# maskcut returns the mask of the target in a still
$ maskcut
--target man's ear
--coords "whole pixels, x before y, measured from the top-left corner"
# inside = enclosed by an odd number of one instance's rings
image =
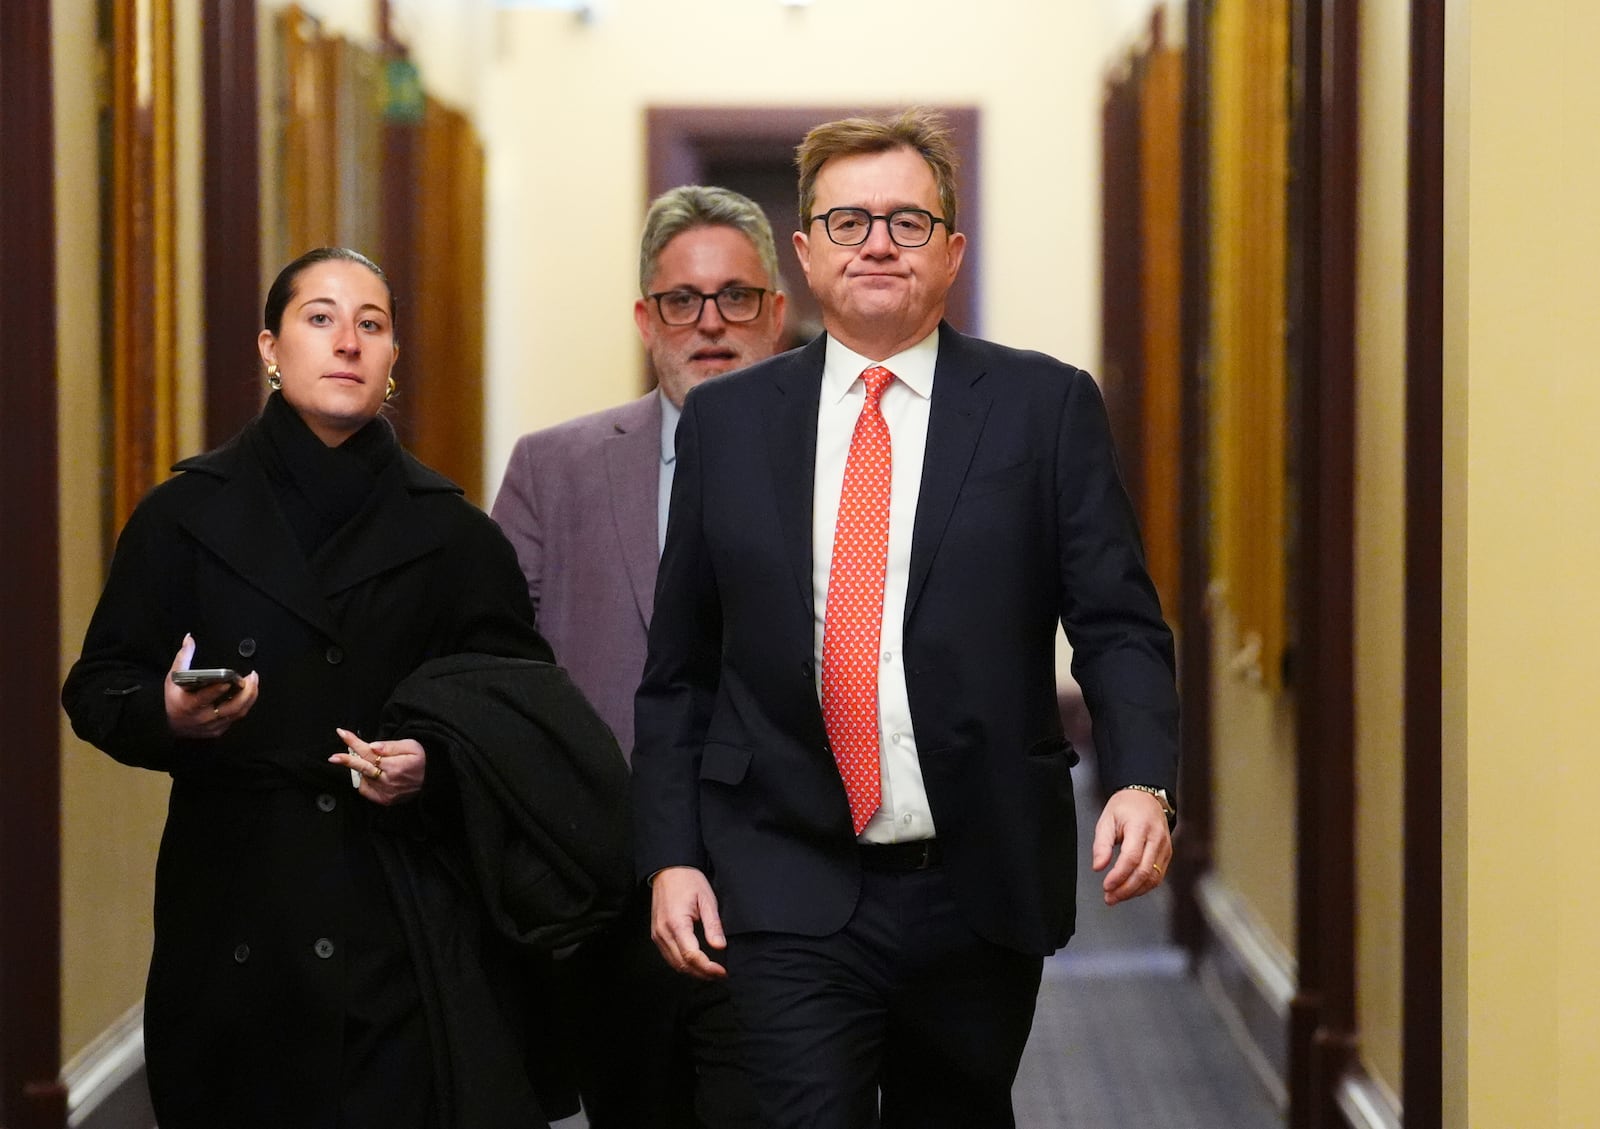
[[[792,237],[793,245],[798,259],[809,283],[809,241],[805,232],[796,231]]]
[[[947,241],[947,260],[948,278],[952,283],[955,279],[963,262],[966,241],[964,234],[958,232],[952,234]]]
[[[771,296],[774,326],[773,333],[775,341],[781,341],[785,324],[787,297],[783,291],[775,291]]]
[[[655,328],[652,320],[649,299],[642,298],[636,300],[634,307],[634,320],[643,345],[648,350],[652,343]]]

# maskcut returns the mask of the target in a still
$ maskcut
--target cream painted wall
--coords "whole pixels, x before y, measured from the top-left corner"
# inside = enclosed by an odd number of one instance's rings
[[[1589,59],[1600,32],[1600,7],[1583,0],[1530,0],[1515,6],[1466,0],[1449,6],[1453,22],[1447,70],[1457,85],[1449,134],[1451,224],[1447,400],[1453,404],[1446,465],[1466,469],[1465,492],[1448,499],[1445,560],[1465,560],[1465,577],[1447,576],[1445,615],[1446,678],[1464,673],[1464,690],[1446,697],[1447,754],[1447,797],[1464,778],[1468,826],[1447,823],[1445,874],[1466,870],[1465,912],[1447,915],[1449,1017],[1466,1016],[1466,1029],[1452,1028],[1447,1078],[1459,1082],[1465,1055],[1466,1121],[1471,1127],[1590,1126],[1600,1103],[1600,964],[1594,958],[1600,911],[1593,883],[1593,745],[1600,723],[1594,641],[1600,634],[1600,600],[1593,575],[1600,551],[1594,484],[1600,481],[1600,371],[1595,334],[1600,232],[1600,150],[1590,142],[1600,128],[1600,88]]]
[[[1116,54],[1134,45],[1148,42],[1151,19],[1155,10],[1160,9],[1164,11],[1164,41],[1170,46],[1181,46],[1184,41],[1185,3],[1181,0],[1101,0],[1100,7],[1104,29],[1104,41],[1110,50],[1107,55],[1108,60],[1114,60]]]
[[[1233,670],[1239,650],[1238,633],[1225,601],[1213,600],[1212,697],[1213,804],[1214,808],[1213,855],[1215,876],[1243,900],[1256,924],[1269,930],[1283,953],[1293,956],[1295,945],[1296,778],[1293,705],[1290,695],[1270,695],[1257,682]]]
[[[587,24],[568,14],[520,10],[499,13],[482,120],[489,147],[489,430],[486,447],[487,492],[493,494],[514,439],[528,430],[630,398],[638,390],[643,361],[629,312],[636,293],[637,240],[646,196],[644,111],[650,105],[973,104],[982,111],[982,245],[971,248],[965,269],[983,271],[983,334],[1092,366],[1098,355],[1098,132],[1104,13],[1095,5],[999,0],[983,5],[926,4],[925,0],[881,0],[871,5],[829,2],[799,9],[742,0],[705,0],[692,10],[640,0],[612,0]],[[906,26],[923,29],[915,51],[884,46]],[[1047,225],[1029,221],[1043,203],[1055,213]]]
[[[1403,788],[1405,325],[1409,7],[1397,4],[1364,6],[1361,21],[1360,151],[1357,267],[1355,617],[1357,916],[1357,1018],[1362,1057],[1368,1071],[1394,1097],[1402,1087],[1401,1045],[1403,945]]]

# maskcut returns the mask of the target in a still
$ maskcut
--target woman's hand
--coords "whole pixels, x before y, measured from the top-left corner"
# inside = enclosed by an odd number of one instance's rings
[[[329,761],[352,770],[353,780],[361,795],[374,802],[386,806],[411,800],[422,790],[426,767],[426,751],[416,740],[406,739],[367,743],[350,731],[340,728],[335,731],[350,752],[332,755]]]
[[[259,674],[253,671],[238,682],[229,682],[190,690],[178,687],[170,676],[174,672],[190,668],[196,645],[192,635],[186,635],[163,684],[165,712],[172,732],[183,739],[218,738],[252,709],[259,692]]]

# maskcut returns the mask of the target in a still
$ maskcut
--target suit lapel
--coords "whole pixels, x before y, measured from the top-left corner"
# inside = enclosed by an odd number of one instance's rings
[[[958,493],[966,476],[991,404],[991,395],[984,387],[986,369],[962,336],[942,322],[922,476],[913,533],[905,615],[908,624],[945,531]]]
[[[812,566],[813,554],[813,504],[818,412],[826,338],[821,335],[794,356],[775,380],[766,413],[766,437],[777,511],[794,577],[809,621],[814,614]]]
[[[655,581],[659,560],[659,535],[660,439],[662,412],[659,394],[654,392],[628,406],[615,420],[616,433],[602,444],[614,523],[624,565],[643,623],[648,626],[652,614]]]

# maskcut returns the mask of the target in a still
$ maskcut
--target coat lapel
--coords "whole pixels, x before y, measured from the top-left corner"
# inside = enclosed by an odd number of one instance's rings
[[[432,492],[447,491],[460,492],[454,485],[402,453],[379,477],[373,499],[317,552],[313,566],[319,589],[327,598],[430,553],[442,546],[443,534],[427,524],[413,497],[413,490]]]
[[[441,534],[427,525],[414,502],[413,492],[460,491],[454,485],[401,451],[396,463],[380,476],[373,500],[317,552],[318,568],[306,559],[278,507],[269,483],[249,448],[249,435],[217,451],[182,462],[175,468],[215,474],[225,482],[203,507],[184,518],[184,525],[197,540],[249,583],[326,635],[336,638],[339,628],[328,598],[369,578],[430,553],[441,544]]]
[[[245,454],[243,443],[236,442],[218,453],[179,464],[176,469],[191,469],[191,465],[221,472],[225,483],[203,506],[183,518],[184,525],[197,540],[246,581],[328,636],[335,635],[332,613],[293,534],[281,514],[267,482],[256,461]]]
[[[659,560],[659,534],[660,438],[662,411],[659,394],[654,392],[628,406],[615,420],[616,433],[603,443],[612,515],[624,565],[643,623],[648,626],[652,614],[655,581]]]
[[[923,471],[914,526],[909,571],[905,619],[909,623],[945,531],[962,484],[965,479],[991,404],[991,394],[984,388],[985,367],[961,335],[942,323],[930,412]]]
[[[777,512],[798,590],[809,621],[814,616],[812,567],[813,555],[813,503],[818,410],[827,336],[820,335],[791,359],[776,378],[766,412],[766,436]]]

